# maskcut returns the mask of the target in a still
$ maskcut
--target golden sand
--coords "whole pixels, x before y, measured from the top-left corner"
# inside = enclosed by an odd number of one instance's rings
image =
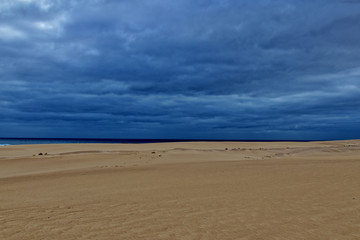
[[[187,239],[232,239],[307,239],[360,239],[360,140],[301,143],[283,142],[259,143],[221,142],[171,143],[153,144],[76,144],[0,146],[0,239],[9,240],[29,239],[33,240],[46,239]]]

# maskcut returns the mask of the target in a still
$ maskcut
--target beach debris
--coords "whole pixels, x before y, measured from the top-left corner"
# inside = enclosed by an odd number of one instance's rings
[[[152,152],[152,154],[155,154],[157,152]]]
[[[228,150],[228,148],[225,148],[225,150]]]
[[[41,152],[37,154],[40,156],[44,154]]]

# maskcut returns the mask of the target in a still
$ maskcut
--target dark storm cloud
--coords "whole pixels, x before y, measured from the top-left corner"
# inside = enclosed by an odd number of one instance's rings
[[[193,1],[138,0],[128,1],[93,1],[5,0],[0,3],[0,115],[2,122],[0,129],[2,136],[84,137],[241,138],[275,139],[284,138],[300,139],[305,138],[356,138],[359,130],[360,82],[360,6],[357,1],[292,1],[288,0],[268,1],[197,0]]]

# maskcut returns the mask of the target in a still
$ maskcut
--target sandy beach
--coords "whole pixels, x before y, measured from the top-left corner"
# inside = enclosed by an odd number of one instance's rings
[[[30,239],[179,239],[230,239],[307,239],[360,239],[360,140],[346,141],[314,142],[199,142],[144,144],[77,144],[0,146],[0,239],[8,240]]]

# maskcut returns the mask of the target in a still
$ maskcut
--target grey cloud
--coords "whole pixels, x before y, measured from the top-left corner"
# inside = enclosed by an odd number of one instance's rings
[[[359,60],[358,42],[360,35],[358,29],[360,8],[348,1],[235,1],[212,1],[208,0],[186,1],[44,1],[4,1],[0,5],[0,105],[3,124],[1,131],[17,136],[16,127],[32,135],[31,126],[43,126],[43,136],[55,136],[57,131],[70,134],[76,129],[82,137],[92,135],[85,130],[91,126],[94,130],[93,137],[118,137],[123,132],[131,136],[154,137],[166,137],[261,138],[261,133],[267,138],[305,138],[343,138],[357,135],[348,133],[349,126],[359,129]]]

